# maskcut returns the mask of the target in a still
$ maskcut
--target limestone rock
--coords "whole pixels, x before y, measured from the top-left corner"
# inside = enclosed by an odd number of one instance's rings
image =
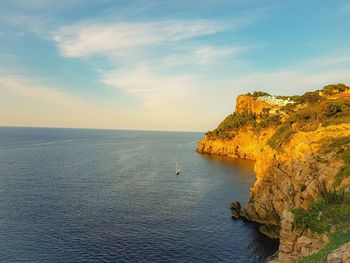
[[[231,204],[230,208],[233,210],[240,210],[241,208],[241,204],[237,201],[233,201]]]
[[[283,213],[283,220],[287,221],[285,222],[293,223],[294,221],[294,214],[291,212],[287,210],[284,210]]]
[[[311,239],[305,236],[302,236],[297,239],[297,243],[301,244],[310,245],[312,243]]]
[[[239,219],[240,217],[240,211],[238,210],[233,210],[232,214],[232,218],[235,219]]]
[[[346,243],[348,244],[345,244],[339,248],[335,250],[330,254],[328,255],[327,259],[327,263],[350,263],[350,243]]]
[[[200,153],[223,155],[236,158],[241,157],[248,159],[255,160],[254,170],[256,175],[256,180],[250,192],[250,200],[244,209],[238,211],[240,216],[262,224],[260,231],[267,235],[280,238],[280,246],[279,261],[284,263],[295,262],[303,255],[315,253],[324,247],[329,241],[327,235],[315,236],[305,229],[296,229],[294,225],[294,215],[289,210],[296,207],[307,209],[319,196],[320,185],[325,181],[330,188],[339,170],[345,162],[336,157],[336,151],[326,152],[325,147],[339,138],[350,137],[350,122],[327,126],[320,125],[311,130],[303,130],[295,124],[291,125],[290,137],[275,148],[271,148],[268,142],[278,129],[274,124],[256,131],[252,126],[247,125],[238,129],[230,131],[230,138],[225,138],[206,136],[200,141],[197,150]],[[237,113],[249,112],[259,114],[266,108],[274,108],[262,101],[258,100],[251,96],[241,96],[237,97],[236,109]],[[343,189],[350,189],[350,178],[345,178],[340,185]],[[234,217],[239,215],[236,211]]]

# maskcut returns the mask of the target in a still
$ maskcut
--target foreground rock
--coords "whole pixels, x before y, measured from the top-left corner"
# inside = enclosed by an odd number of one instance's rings
[[[346,243],[348,244],[345,244],[339,248],[333,251],[327,258],[327,263],[350,263],[350,243]]]
[[[241,206],[239,202],[237,201],[233,201],[231,204],[230,209],[231,207],[232,213],[232,218],[235,219],[239,219],[241,215]]]
[[[329,240],[326,234],[318,235],[313,234],[306,229],[294,229],[294,215],[289,211],[285,210],[283,213],[281,224],[280,240],[279,255],[279,261],[281,262],[292,263],[297,261],[301,257],[305,257],[316,253],[320,251],[323,247],[329,243]]]

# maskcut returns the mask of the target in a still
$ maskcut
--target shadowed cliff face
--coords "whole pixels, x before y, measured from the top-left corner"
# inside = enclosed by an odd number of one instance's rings
[[[343,176],[336,186],[335,182],[340,170],[344,166],[344,161],[339,154],[339,149],[348,146],[347,142],[350,137],[350,129],[349,112],[350,106],[349,97],[344,95],[350,93],[348,87],[343,91],[326,88],[321,91],[307,93],[303,96],[297,96],[287,99],[293,101],[282,106],[267,103],[250,95],[238,96],[236,104],[236,111],[233,115],[233,124],[223,122],[216,131],[207,134],[199,143],[197,151],[201,153],[224,155],[236,158],[243,158],[255,160],[256,181],[251,190],[250,199],[242,214],[248,219],[263,224],[260,230],[271,237],[279,237],[283,212],[287,209],[298,207],[306,208],[318,198],[320,185],[325,182],[328,188],[335,186],[345,188],[350,186],[349,178]],[[235,121],[237,115],[240,119],[243,112],[252,116],[248,121]],[[344,145],[331,147],[339,139],[344,139]],[[274,122],[275,118],[279,122]]]

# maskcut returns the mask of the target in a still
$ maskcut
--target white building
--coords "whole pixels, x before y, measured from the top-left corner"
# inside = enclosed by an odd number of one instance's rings
[[[261,96],[257,98],[257,100],[262,101],[264,101],[269,104],[276,105],[281,106],[279,107],[286,106],[288,104],[292,104],[296,103],[289,98],[289,97],[286,99],[278,99],[274,96]]]

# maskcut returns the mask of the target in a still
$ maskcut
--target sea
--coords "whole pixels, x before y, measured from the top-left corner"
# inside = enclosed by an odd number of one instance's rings
[[[262,262],[277,250],[277,241],[268,238],[258,232],[256,225],[242,220],[235,221],[231,219],[230,203],[234,200],[239,200],[243,206],[249,199],[249,190],[255,180],[252,161],[198,154],[195,149],[204,133],[78,129],[44,128],[21,128],[1,127],[0,132],[0,262],[235,262],[239,263]],[[177,166],[181,174],[176,174]]]

